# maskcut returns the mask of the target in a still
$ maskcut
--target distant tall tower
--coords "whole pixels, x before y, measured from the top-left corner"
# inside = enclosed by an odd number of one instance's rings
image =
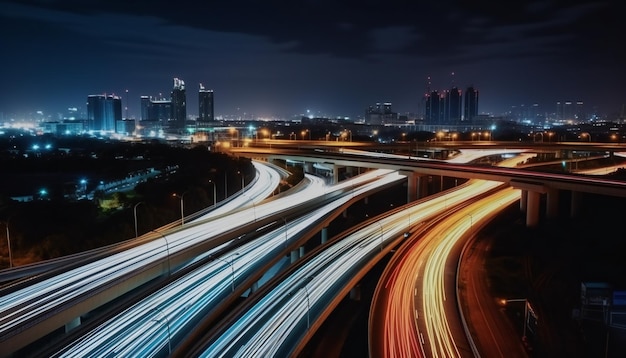
[[[452,87],[451,89],[445,93],[445,98],[444,117],[444,121],[449,124],[457,124],[461,122],[462,106],[462,91],[456,87]]]
[[[174,77],[174,85],[171,93],[172,119],[172,127],[177,128],[184,128],[186,119],[186,97],[185,86],[184,81]]]
[[[200,83],[199,94],[199,121],[215,121],[214,112],[214,95],[213,90],[208,90]]]
[[[89,130],[113,132],[115,131],[117,120],[122,120],[122,103],[121,98],[117,96],[103,94],[105,95],[89,95],[87,101],[87,112],[88,128]]]
[[[151,98],[148,96],[141,96],[140,99],[141,114],[140,119],[142,121],[151,120],[152,118],[150,117],[151,111]]]
[[[471,86],[466,89],[464,99],[464,112],[463,121],[472,121],[478,114],[478,104],[479,94],[478,90]]]
[[[426,95],[425,113],[424,120],[426,124],[442,124],[444,120],[444,108],[445,99],[444,94],[439,93],[436,89]]]

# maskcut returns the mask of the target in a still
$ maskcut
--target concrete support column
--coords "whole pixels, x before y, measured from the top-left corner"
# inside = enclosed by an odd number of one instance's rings
[[[250,292],[251,294],[257,291],[258,289],[258,281],[256,281],[251,285],[250,290]]]
[[[428,196],[428,175],[422,175],[417,178],[418,183],[417,187],[418,192],[417,195],[417,199],[423,198],[427,196]]]
[[[321,244],[323,244],[327,242],[328,240],[328,227],[325,227],[321,229]]]
[[[304,162],[306,163],[303,163],[303,169],[305,173],[314,173],[315,169],[314,171],[313,163],[308,162]]]
[[[411,202],[417,200],[418,198],[418,182],[420,177],[416,174],[414,173],[410,173],[407,177],[408,181],[407,190],[407,202]]]
[[[333,165],[333,180],[332,184],[337,184],[339,181],[339,169],[343,166]]]
[[[573,218],[578,217],[580,214],[581,209],[582,205],[583,193],[576,191],[572,191],[571,194],[570,212],[570,216]]]
[[[558,209],[559,194],[558,190],[550,187],[547,191],[546,204],[546,215],[548,219],[553,219],[558,217]]]
[[[303,246],[299,247],[299,257],[300,257],[304,256],[305,252],[305,248],[306,247]]]
[[[412,171],[407,171],[403,170],[399,173],[407,177],[407,202],[412,202],[418,198],[418,194],[419,182],[420,176],[416,172]]]
[[[298,250],[292,250],[290,256],[290,262],[293,263],[299,258],[299,254]]]
[[[69,322],[65,324],[65,331],[66,333],[79,326],[80,326],[81,322],[81,317],[79,316]]]
[[[522,212],[526,212],[527,208],[528,191],[523,189],[521,190],[520,207],[520,211]]]
[[[539,221],[540,197],[540,192],[528,191],[527,200],[526,223],[526,227],[534,227],[538,225]]]
[[[359,285],[357,285],[350,290],[349,296],[351,300],[358,301],[361,299],[361,290]]]

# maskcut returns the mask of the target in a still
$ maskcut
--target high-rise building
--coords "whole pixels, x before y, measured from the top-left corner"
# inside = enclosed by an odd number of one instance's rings
[[[214,112],[214,95],[213,90],[204,89],[206,88],[200,83],[199,94],[199,121],[215,121]]]
[[[454,87],[450,90],[445,92],[444,99],[444,122],[448,124],[458,124],[461,122],[462,108],[462,91],[456,87]]]
[[[383,103],[376,103],[376,106],[371,106],[366,110],[365,115],[365,123],[371,125],[397,124],[398,120],[398,114],[392,110],[392,102],[385,102]]]
[[[478,107],[479,91],[472,86],[471,86],[466,89],[464,99],[464,110],[463,121],[467,121],[471,122],[478,114]]]
[[[425,95],[425,109],[424,120],[426,124],[441,124],[443,120],[443,100],[441,95],[435,90]]]
[[[174,78],[174,85],[171,94],[171,106],[172,112],[171,121],[171,127],[176,128],[184,128],[186,119],[186,97],[185,86],[184,81],[178,78]]]
[[[147,96],[141,96],[140,99],[140,105],[141,111],[140,120],[143,121],[151,120],[150,114],[151,110],[151,97]]]
[[[585,116],[583,102],[581,101],[574,102],[570,101],[557,102],[556,119],[557,121],[566,122],[577,122],[585,120]]]
[[[122,120],[122,107],[121,98],[117,96],[103,94],[105,95],[89,95],[87,101],[87,126],[89,130],[100,131],[114,132],[116,128],[116,121]]]

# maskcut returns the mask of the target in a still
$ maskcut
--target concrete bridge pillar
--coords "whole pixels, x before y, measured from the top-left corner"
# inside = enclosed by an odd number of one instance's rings
[[[359,285],[355,285],[350,291],[349,295],[350,299],[355,301],[359,301],[361,297],[361,290]]]
[[[580,214],[582,202],[583,193],[576,191],[572,191],[571,194],[570,212],[570,216],[573,218],[578,217]]]
[[[258,281],[256,281],[251,285],[250,290],[250,292],[251,294],[257,291],[258,289]]]
[[[296,262],[299,257],[299,253],[298,250],[292,250],[290,256],[290,262],[292,263]]]
[[[305,253],[305,248],[306,247],[302,246],[300,247],[299,248],[299,257],[303,257]]]
[[[69,322],[65,324],[65,331],[66,333],[70,331],[79,326],[80,326],[81,322],[81,317],[79,316]]]
[[[539,218],[540,200],[541,193],[533,191],[528,191],[527,198],[526,224],[527,227],[533,227],[537,226],[539,222]]]
[[[321,244],[323,244],[327,242],[328,238],[328,227],[325,227],[321,229]]]
[[[417,173],[413,171],[406,171],[404,170],[399,172],[401,175],[405,175],[407,178],[407,202],[411,202],[417,200],[421,195],[423,180],[422,181],[423,176],[421,176]],[[426,182],[426,189],[427,187],[427,180]]]
[[[527,204],[528,192],[527,190],[521,190],[520,207],[520,211],[525,212],[526,212],[527,208]]]
[[[339,181],[339,174],[340,168],[344,168],[343,167],[335,164],[334,166],[333,164],[333,180],[332,184],[337,184]]]
[[[558,217],[558,205],[559,193],[558,189],[550,188],[547,190],[546,215],[548,219],[553,219]]]
[[[539,222],[539,215],[541,194],[547,193],[550,189],[540,183],[521,181],[511,181],[510,184],[513,187],[522,191],[520,207],[524,207],[526,212],[526,227],[532,227],[537,226]],[[554,199],[554,194],[551,195]]]
[[[303,165],[303,169],[305,173],[314,173],[315,171],[313,165],[313,163],[309,162],[304,162]]]
[[[427,196],[428,196],[428,175],[419,175],[417,179],[418,183],[417,184],[417,199],[423,198]]]
[[[417,200],[418,198],[418,185],[419,179],[420,177],[413,172],[412,172],[407,175],[408,182],[407,189],[407,202],[411,202]]]

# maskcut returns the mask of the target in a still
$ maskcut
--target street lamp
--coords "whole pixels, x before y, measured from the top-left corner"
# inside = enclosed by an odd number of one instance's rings
[[[181,219],[181,226],[184,225],[184,197],[188,192],[189,191],[185,191],[183,194],[179,195],[176,193],[172,194],[173,197],[176,197],[180,199],[180,203]]]
[[[210,180],[209,179],[209,184],[212,184],[213,186],[213,207],[217,206],[216,205],[216,183],[214,181]]]
[[[591,137],[590,133],[586,132],[584,132],[580,134],[580,137],[587,137],[588,141],[591,142],[592,140],[591,141]]]
[[[241,188],[242,194],[243,194],[245,190],[244,181],[244,176],[242,172],[241,171],[237,171],[237,174],[241,176]]]
[[[288,245],[287,244],[288,240],[287,225],[287,221],[285,217],[282,217],[283,221],[284,219],[285,235],[285,247],[286,249]]]
[[[134,220],[135,238],[139,237],[138,236],[138,232],[137,217],[137,208],[140,204],[144,204],[144,202],[143,201],[135,204],[133,208]]]
[[[236,133],[235,145],[233,146],[237,147],[238,146],[239,136],[239,131],[237,129],[233,128],[230,129],[231,135],[231,141],[233,136]]]
[[[234,263],[234,256],[239,255],[239,254],[240,253],[236,252],[228,256],[230,259],[231,257],[230,262],[220,258],[221,257],[210,256],[213,258],[223,262],[231,266],[232,277],[231,284],[231,289],[233,293],[234,291],[235,282]]]
[[[516,299],[501,299],[500,304],[505,305],[511,302],[524,302],[524,315],[523,326],[522,337],[525,338],[526,336],[526,332],[528,329],[528,317],[529,313],[531,313],[535,319],[536,321],[537,317],[529,303],[528,299],[524,298],[518,298]]]
[[[10,239],[9,226],[9,221],[7,220],[6,222],[2,222],[5,224],[6,228],[6,234],[8,251],[9,259],[9,267],[12,268],[13,266],[12,255]]]

